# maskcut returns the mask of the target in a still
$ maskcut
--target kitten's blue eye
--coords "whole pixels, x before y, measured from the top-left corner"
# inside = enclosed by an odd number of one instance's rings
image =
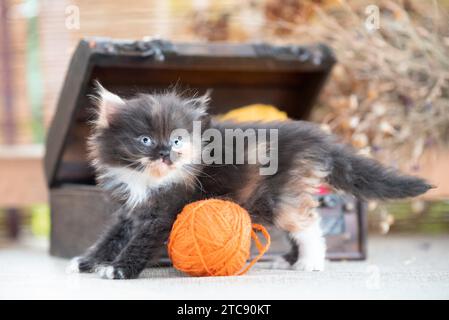
[[[150,146],[151,145],[151,141],[150,137],[146,136],[141,136],[140,138],[139,136],[139,140],[143,145],[147,146]]]
[[[180,136],[172,140],[172,148],[176,150],[176,149],[180,149],[181,148],[183,144],[182,140],[182,136],[181,138]]]

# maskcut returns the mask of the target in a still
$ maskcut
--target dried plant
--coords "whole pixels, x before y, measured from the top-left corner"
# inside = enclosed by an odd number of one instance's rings
[[[195,23],[191,25],[190,31],[198,37],[207,39],[209,41],[220,41],[229,39],[229,18],[230,14],[227,12],[220,12],[215,15],[205,15],[200,12],[194,12],[191,17],[191,18]]]
[[[338,61],[312,118],[332,131],[339,134],[364,152],[390,164],[417,166],[420,157],[426,148],[448,144],[449,130],[449,20],[437,2],[407,1],[377,1],[376,5],[379,10],[379,29],[370,30],[366,25],[367,15],[365,9],[373,2],[365,1],[326,1],[268,0],[251,4],[251,11],[264,13],[265,18],[258,31],[258,40],[265,40],[277,43],[287,43],[324,42],[333,48]],[[230,14],[228,21],[238,21],[241,7]],[[255,39],[242,22],[242,33],[246,32],[246,40]]]
[[[434,16],[424,15],[409,1],[401,4],[390,1],[380,1],[379,6],[380,14],[379,29],[370,31],[366,26],[365,6],[359,3],[358,8],[343,2],[338,6],[325,10],[315,5],[317,23],[293,29],[290,36],[303,38],[306,34],[310,40],[319,40],[328,43],[334,50],[339,62],[326,89],[315,119],[327,124],[331,130],[340,134],[367,153],[386,161],[400,161],[416,166],[425,148],[448,143],[449,133],[449,44],[447,19],[441,18],[441,11],[434,10]]]

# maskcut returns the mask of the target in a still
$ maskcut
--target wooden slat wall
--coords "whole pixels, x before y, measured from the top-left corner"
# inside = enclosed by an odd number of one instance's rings
[[[43,98],[45,128],[48,128],[56,106],[58,95],[65,77],[65,70],[68,64],[71,54],[73,50],[70,35],[70,31],[65,26],[65,8],[72,3],[68,0],[60,0],[54,1],[44,0],[41,5],[39,25],[40,28],[41,58],[43,78],[43,87],[44,91]]]
[[[210,6],[217,10],[221,8],[231,8],[236,4],[236,0],[145,0],[121,1],[99,0],[95,1],[85,0],[37,0],[39,4],[38,19],[39,19],[40,67],[42,81],[44,126],[48,127],[54,112],[58,97],[72,53],[80,38],[90,36],[139,39],[143,37],[157,35],[175,40],[190,40],[198,38],[187,31],[189,13],[192,9]],[[11,32],[13,84],[13,114],[15,125],[14,144],[24,146],[26,150],[33,150],[36,148],[27,146],[33,143],[31,124],[32,117],[27,85],[27,57],[26,52],[28,19],[26,15],[26,0],[0,0],[6,1],[9,11],[7,22]],[[19,206],[47,202],[47,196],[41,161],[42,154],[25,155],[21,152],[15,152],[16,148],[5,147],[5,136],[0,130],[0,191],[0,207],[11,206]],[[80,30],[69,30],[66,26],[66,8],[72,4],[80,8]],[[5,118],[0,104],[0,127],[4,128]],[[0,77],[0,82],[5,80]]]
[[[218,10],[235,7],[237,0],[135,0],[131,1],[119,0],[99,0],[95,1],[85,0],[40,0],[38,13],[41,68],[43,96],[43,104],[44,124],[47,128],[51,120],[69,60],[74,49],[80,38],[90,36],[97,36],[138,39],[148,36],[158,36],[178,40],[190,40],[197,39],[196,35],[190,33],[187,27],[192,9],[209,7]],[[26,60],[26,49],[27,33],[26,0],[6,0],[11,12],[8,19],[8,23],[12,32],[13,66],[14,79],[13,88],[15,93],[14,98],[14,117],[16,125],[15,144],[29,144],[33,142],[31,127],[31,112],[27,95]],[[67,16],[65,10],[70,5],[78,6],[80,13],[80,30],[69,30],[65,24]],[[0,112],[0,124],[3,124],[2,112]],[[4,141],[4,137],[0,136],[0,146]]]
[[[9,63],[12,69],[12,86],[13,94],[15,131],[14,138],[14,142],[19,144],[32,142],[30,126],[30,121],[31,115],[27,106],[26,85],[26,41],[26,22],[20,15],[18,5],[23,1],[15,0],[10,0],[8,3],[9,7],[7,23],[9,24],[10,35],[11,41],[12,59]],[[3,125],[5,120],[3,117],[3,105],[0,116],[0,120]],[[5,135],[0,136],[0,143],[5,143]],[[4,78],[2,81],[6,81]]]

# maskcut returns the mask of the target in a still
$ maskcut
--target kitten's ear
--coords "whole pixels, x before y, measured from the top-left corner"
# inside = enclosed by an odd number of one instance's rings
[[[102,86],[98,81],[95,81],[95,89],[96,93],[93,97],[96,104],[97,108],[98,117],[96,122],[97,126],[102,127],[107,127],[114,116],[125,104],[125,101],[117,95],[113,94]]]
[[[208,89],[204,95],[197,97],[192,98],[189,100],[189,104],[191,105],[198,111],[202,114],[207,115],[207,112],[211,98],[210,98],[212,91],[211,89]]]

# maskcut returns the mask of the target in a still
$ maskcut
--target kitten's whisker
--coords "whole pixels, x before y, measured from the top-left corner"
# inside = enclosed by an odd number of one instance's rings
[[[143,165],[139,160],[135,160],[124,158],[122,156],[121,160],[124,160],[130,162],[130,163],[122,167],[128,168],[133,166],[137,166],[138,169],[140,167],[138,166],[143,166]]]
[[[137,160],[138,161],[134,161],[122,158],[122,160],[130,161],[132,163],[130,163],[126,165],[122,166],[123,168],[132,169],[136,171],[141,172],[145,171],[146,167],[146,165],[141,163]]]
[[[202,184],[196,176],[188,172],[184,172],[186,173],[194,179],[194,181],[193,181],[196,186],[203,192],[205,192],[205,191]]]
[[[197,177],[197,176],[185,168],[183,167],[181,167],[182,170],[190,176],[195,179],[195,180],[198,184],[198,188],[199,187],[201,191],[205,193],[205,191],[201,182]]]
[[[185,164],[186,169],[188,169],[192,171],[193,174],[194,172],[197,176],[210,178],[211,179],[216,182],[217,182],[214,177],[208,174],[202,170],[199,169],[187,164],[186,166]]]

